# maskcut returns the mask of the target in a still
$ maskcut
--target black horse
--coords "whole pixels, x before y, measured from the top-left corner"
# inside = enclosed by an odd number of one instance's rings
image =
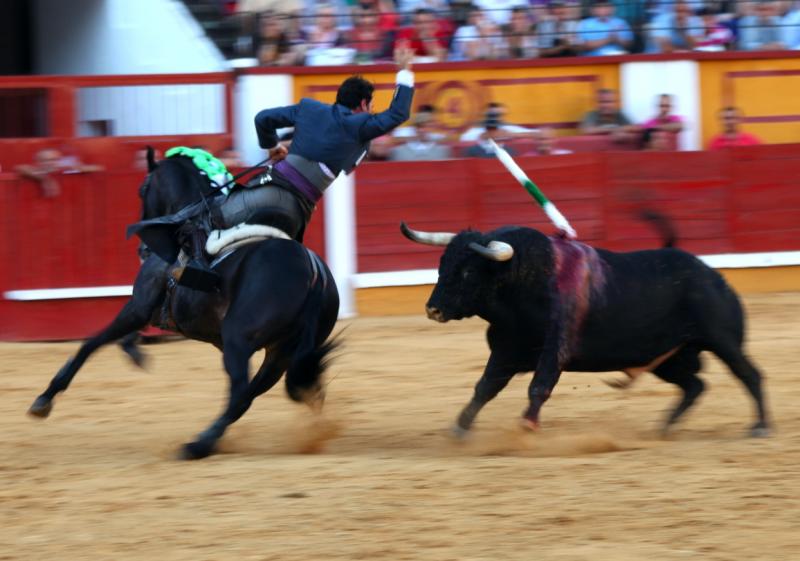
[[[174,285],[170,280],[170,265],[153,253],[144,260],[133,287],[133,295],[110,325],[82,345],[76,356],[67,361],[28,411],[35,417],[47,417],[52,409],[54,396],[66,389],[87,358],[99,347],[130,335],[149,324],[160,326],[168,319],[177,331],[190,338],[211,343],[223,352],[224,365],[230,380],[229,401],[223,413],[194,441],[183,446],[182,454],[187,460],[209,456],[227,428],[244,414],[254,399],[274,386],[285,372],[287,391],[291,399],[317,405],[322,404],[323,394],[320,378],[335,343],[328,339],[337,319],[339,304],[338,291],[329,269],[319,257],[295,240],[269,239],[241,247],[215,266],[221,278],[219,290],[212,294]],[[144,219],[171,213],[200,200],[196,173],[181,157],[155,162],[149,153],[149,173],[140,190]],[[260,349],[266,350],[265,360],[253,378],[249,378],[248,365],[250,357]]]

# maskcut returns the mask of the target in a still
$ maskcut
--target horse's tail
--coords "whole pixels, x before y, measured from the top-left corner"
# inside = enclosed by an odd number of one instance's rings
[[[321,391],[320,378],[327,368],[331,360],[330,353],[336,349],[341,344],[335,337],[319,344],[318,343],[320,317],[326,310],[327,283],[320,278],[312,286],[299,319],[302,322],[297,344],[285,378],[287,392],[290,398],[297,402],[306,402],[319,396]],[[327,274],[321,271],[322,275]]]

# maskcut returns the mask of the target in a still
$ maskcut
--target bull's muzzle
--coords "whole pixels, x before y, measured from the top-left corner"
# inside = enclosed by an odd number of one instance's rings
[[[438,308],[430,306],[426,306],[426,311],[428,318],[438,322],[443,323],[447,321],[445,318],[443,313]]]

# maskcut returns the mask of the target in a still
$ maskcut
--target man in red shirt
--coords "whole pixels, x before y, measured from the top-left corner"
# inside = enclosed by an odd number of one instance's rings
[[[447,59],[449,39],[452,32],[452,26],[445,20],[438,20],[434,11],[427,8],[419,8],[414,11],[412,19],[412,27],[403,28],[398,31],[395,44],[395,49],[400,46],[407,46],[414,52],[417,57],[422,57],[433,62],[443,61]]]
[[[710,142],[709,146],[709,150],[717,150],[730,147],[755,145],[762,144],[761,140],[757,137],[749,133],[739,131],[739,125],[741,121],[741,114],[737,107],[725,107],[720,112],[720,119],[722,123],[723,132],[713,137]]]

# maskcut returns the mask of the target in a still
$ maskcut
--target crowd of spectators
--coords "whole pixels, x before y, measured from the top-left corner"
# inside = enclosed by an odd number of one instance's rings
[[[412,124],[374,142],[370,155],[372,159],[400,161],[438,160],[462,157],[495,158],[490,139],[504,147],[511,155],[534,156],[548,156],[572,153],[570,146],[579,147],[580,151],[615,150],[676,151],[682,149],[679,137],[685,126],[685,119],[674,112],[674,100],[670,94],[656,96],[653,116],[635,124],[620,108],[616,91],[609,89],[601,89],[597,91],[596,107],[585,114],[578,125],[578,135],[560,137],[553,128],[548,126],[529,128],[508,123],[505,119],[506,109],[503,104],[492,102],[487,105],[481,122],[464,131],[448,130],[438,118],[436,107],[428,105],[420,106],[412,119]],[[719,113],[720,133],[711,138],[707,148],[711,150],[760,144],[760,140],[754,135],[741,130],[742,112],[734,107],[725,107]]]
[[[255,57],[261,65],[305,65],[387,62],[399,44],[411,45],[421,62],[605,55],[633,53],[664,53],[684,51],[800,49],[800,0],[417,0],[239,0],[231,17],[239,19],[241,31],[237,44],[238,55]]]

